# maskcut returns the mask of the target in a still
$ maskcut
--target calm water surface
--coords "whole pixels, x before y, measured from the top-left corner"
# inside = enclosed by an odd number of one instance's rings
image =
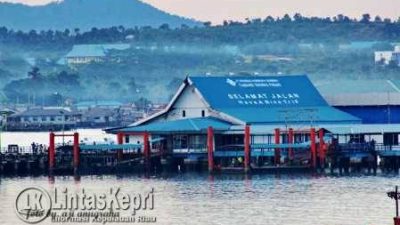
[[[392,219],[394,215],[394,202],[387,197],[385,193],[400,184],[400,180],[398,176],[317,177],[309,175],[254,175],[250,176],[238,175],[224,175],[212,176],[205,174],[188,173],[171,175],[167,177],[157,177],[147,178],[135,176],[118,177],[114,176],[83,176],[79,182],[74,181],[73,177],[56,177],[54,183],[49,182],[47,177],[28,177],[0,178],[0,224],[23,224],[15,215],[14,205],[17,194],[26,187],[37,186],[50,190],[55,187],[65,187],[78,191],[82,188],[97,192],[104,192],[111,187],[119,187],[137,193],[154,188],[155,192],[155,209],[149,214],[157,216],[157,224],[262,224],[311,225],[321,224],[334,225],[393,224]],[[40,224],[51,224],[49,221]]]
[[[46,177],[6,177],[0,178],[0,225],[23,224],[17,217],[14,211],[15,200],[20,191],[27,187],[38,186],[48,190],[54,190],[54,187],[68,188],[73,191],[79,192],[82,188],[97,193],[104,193],[110,188],[121,187],[126,191],[133,193],[141,193],[154,187],[155,193],[155,209],[148,215],[157,217],[157,224],[225,224],[229,225],[238,224],[250,225],[259,224],[312,225],[364,225],[393,224],[392,219],[394,215],[394,202],[386,196],[386,192],[392,190],[395,185],[400,185],[400,176],[357,176],[345,177],[298,175],[255,175],[251,176],[237,175],[221,175],[212,177],[207,174],[188,173],[148,178],[136,176],[82,176],[80,182],[74,181],[74,177],[56,177],[54,184]],[[48,143],[48,132],[22,133],[7,132],[2,134],[3,147],[8,144],[16,144],[28,146],[32,141],[44,144]],[[98,130],[79,130],[82,139],[99,142],[107,138],[116,138]],[[39,224],[51,224],[48,220]]]

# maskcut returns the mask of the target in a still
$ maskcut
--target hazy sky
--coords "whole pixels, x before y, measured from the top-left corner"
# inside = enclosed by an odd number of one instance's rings
[[[299,11],[302,15],[313,16],[333,16],[341,13],[353,17],[359,18],[361,14],[368,12],[373,16],[378,15],[395,19],[400,18],[400,0],[141,0],[166,11],[183,16],[193,18],[204,21],[211,21],[214,23],[220,23],[224,20],[243,20],[246,18],[266,17],[268,15],[277,16],[281,16],[287,13],[291,15]],[[53,0],[0,0],[0,1],[19,2],[32,5],[39,4],[45,4]]]

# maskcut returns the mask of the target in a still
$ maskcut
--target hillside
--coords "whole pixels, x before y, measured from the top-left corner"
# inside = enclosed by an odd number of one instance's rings
[[[138,26],[152,26],[157,27],[163,24],[168,24],[172,27],[178,27],[184,24],[191,26],[200,25],[196,21],[166,13],[138,0],[65,0],[61,2],[52,3],[42,6],[29,6],[21,4],[4,3],[0,3],[0,26],[4,26],[16,30],[28,31],[33,29],[38,30],[47,30],[51,29],[55,30],[72,29],[78,28],[81,30],[88,30],[94,27],[101,28],[115,26],[133,27]]]

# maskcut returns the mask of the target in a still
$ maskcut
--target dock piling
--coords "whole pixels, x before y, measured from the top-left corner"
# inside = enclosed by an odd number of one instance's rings
[[[53,170],[55,165],[55,135],[52,131],[50,134],[49,147],[48,154],[49,170]]]
[[[315,128],[311,128],[310,131],[310,136],[311,152],[311,165],[313,169],[316,169],[317,160],[316,155],[316,135]]]
[[[214,168],[214,159],[213,154],[214,142],[214,138],[213,129],[210,125],[207,130],[207,142],[208,160],[208,168],[209,172],[212,172]]]
[[[280,152],[280,148],[275,148],[274,156],[275,166],[278,166],[280,163],[280,159],[281,155]],[[275,130],[275,136],[274,134],[275,139],[275,143],[276,145],[280,144],[280,130],[281,129],[277,128]]]
[[[80,162],[80,157],[79,140],[79,135],[78,133],[74,133],[73,138],[74,138],[73,143],[73,163],[75,171],[77,169],[78,169]]]
[[[324,136],[324,131],[323,129],[319,129],[318,133],[319,137],[319,158],[320,164],[319,164],[321,169],[324,169],[325,167],[325,151],[324,147],[325,149]]]
[[[245,172],[248,172],[250,169],[250,135],[250,126],[248,125],[245,126],[244,143],[244,168]]]
[[[294,132],[293,128],[289,128],[288,139],[289,144],[294,144]],[[288,157],[290,162],[294,160],[294,155],[293,148],[289,148],[288,151]]]
[[[123,143],[123,138],[124,134],[122,133],[118,133],[117,136],[117,143],[120,145],[124,144]],[[118,161],[122,161],[123,159],[123,149],[119,149],[118,151],[117,149],[117,159]]]

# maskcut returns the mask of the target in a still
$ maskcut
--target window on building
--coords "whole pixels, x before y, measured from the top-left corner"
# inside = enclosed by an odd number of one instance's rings
[[[173,148],[176,149],[187,149],[188,147],[188,136],[186,135],[175,135],[173,138]]]
[[[205,150],[207,147],[206,143],[207,141],[207,136],[205,135],[191,135],[193,136],[189,136],[189,149],[201,150]]]
[[[202,110],[201,112],[201,116],[204,117],[205,117],[205,110]]]
[[[186,111],[184,109],[182,112],[182,117],[186,117]]]
[[[129,135],[125,135],[125,143],[129,143]]]
[[[394,146],[399,145],[399,134],[397,133],[384,133],[383,137],[384,139],[383,141],[385,146]]]
[[[55,121],[55,117],[53,116],[51,116],[50,119],[50,121]]]

